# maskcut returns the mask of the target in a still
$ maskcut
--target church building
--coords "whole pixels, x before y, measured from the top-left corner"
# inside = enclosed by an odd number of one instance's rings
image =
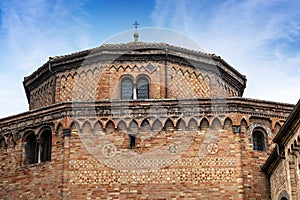
[[[165,43],[151,43],[138,41],[138,34],[135,32],[135,41],[121,44],[105,44],[95,48],[60,56],[50,57],[41,67],[25,78],[23,83],[30,111],[0,119],[0,199],[6,200],[15,199],[135,199],[207,199],[246,200],[250,199],[295,200],[300,199],[299,156],[300,143],[299,120],[299,102],[295,108],[291,104],[244,98],[243,93],[246,86],[246,77],[239,72],[219,56]]]

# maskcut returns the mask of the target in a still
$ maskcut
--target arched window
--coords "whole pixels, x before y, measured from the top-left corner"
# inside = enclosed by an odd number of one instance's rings
[[[50,130],[46,130],[41,134],[40,143],[41,143],[40,159],[41,162],[51,161],[51,156],[52,140],[52,134]]]
[[[122,79],[121,84],[121,99],[123,99],[128,100],[133,99],[133,83],[132,79],[131,79],[127,77],[126,77]]]
[[[147,78],[143,77],[142,77],[138,79],[137,84],[137,99],[148,99],[149,97],[149,83]]]
[[[256,150],[264,151],[265,149],[265,137],[263,132],[259,130],[255,130],[252,135],[253,139],[253,149]]]
[[[34,133],[29,133],[26,138],[25,141],[25,153],[26,157],[25,160],[27,164],[31,164],[39,162],[38,161],[38,157],[39,147],[37,143],[36,137]]]

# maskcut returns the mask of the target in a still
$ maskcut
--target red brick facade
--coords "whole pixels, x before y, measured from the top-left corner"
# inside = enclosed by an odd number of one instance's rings
[[[105,45],[95,49],[53,58],[30,76],[25,78],[24,84],[31,111],[0,120],[0,146],[1,166],[0,199],[271,199],[270,187],[268,178],[260,168],[264,163],[274,146],[272,140],[291,111],[293,105],[241,98],[247,79],[219,57],[163,44],[131,43],[122,45]],[[121,100],[121,80],[127,76],[132,82],[134,90],[137,86],[138,79],[144,76],[148,81],[149,99],[136,99],[135,93],[132,100]],[[43,155],[47,154],[44,140],[45,130],[52,130],[51,143],[51,161],[43,161]],[[35,150],[37,158],[32,165],[27,159],[32,159],[29,154]],[[253,136],[254,131],[262,134],[263,141]],[[27,138],[34,133],[34,141]],[[262,143],[264,149],[259,149]]]
[[[300,193],[299,189],[300,185],[300,163],[299,159],[300,143],[300,100],[290,115],[282,128],[273,140],[277,145],[267,160],[262,169],[268,174],[270,178],[271,194],[272,199],[277,199],[282,200],[286,199],[293,200],[300,199]]]

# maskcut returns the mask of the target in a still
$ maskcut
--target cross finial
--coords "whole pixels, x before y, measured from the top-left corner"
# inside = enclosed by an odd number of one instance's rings
[[[135,32],[137,32],[137,29],[140,24],[136,21],[135,21],[133,25],[134,25],[135,29]]]

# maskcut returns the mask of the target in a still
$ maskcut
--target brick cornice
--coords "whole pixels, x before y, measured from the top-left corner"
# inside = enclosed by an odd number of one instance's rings
[[[157,99],[126,101],[119,100],[111,101],[100,101],[94,102],[90,101],[86,102],[65,102],[34,110],[8,117],[0,119],[0,132],[4,133],[10,130],[16,130],[25,129],[29,127],[36,126],[66,117],[115,117],[130,116],[133,118],[137,116],[143,116],[162,117],[187,115],[192,116],[232,114],[243,114],[271,118],[285,119],[289,114],[292,111],[293,105],[289,104],[279,103],[243,98],[226,98],[212,99],[204,98],[202,99]],[[155,109],[149,109],[150,107]]]

